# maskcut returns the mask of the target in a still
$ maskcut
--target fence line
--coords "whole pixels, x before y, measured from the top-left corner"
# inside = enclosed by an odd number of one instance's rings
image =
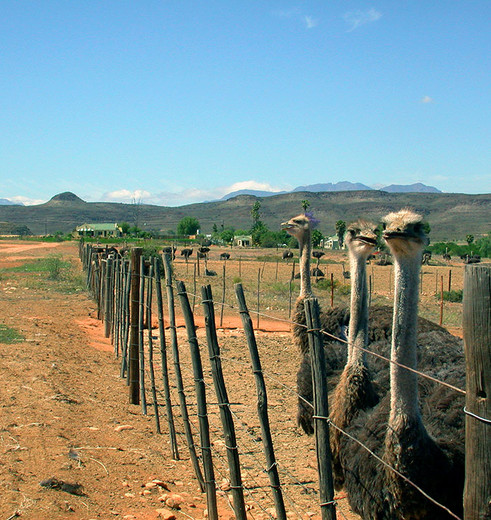
[[[160,433],[157,397],[153,363],[152,312],[152,288],[157,279],[156,273],[161,265],[156,261],[148,266],[139,259],[129,263],[109,258],[105,261],[87,247],[80,255],[87,272],[88,290],[98,302],[98,311],[105,322],[105,331],[109,330],[117,356],[121,350],[121,375],[127,374],[130,391],[130,400],[134,395],[135,377],[134,309],[137,305],[138,314],[136,347],[138,354],[138,389],[143,413],[147,414],[145,386],[145,361],[148,360],[152,396],[157,432]],[[183,282],[177,282],[178,293],[186,320],[186,326],[192,359],[198,410],[199,425],[198,430],[201,436],[202,460],[204,465],[206,478],[204,482],[207,494],[208,512],[210,518],[217,518],[216,499],[213,499],[216,487],[213,475],[214,464],[211,455],[208,418],[203,370],[200,366],[199,350],[191,307],[188,300],[188,296],[199,299],[198,295],[187,292]],[[174,359],[174,369],[182,412],[182,402],[186,403],[182,376],[177,375],[180,371],[173,298],[173,277],[169,258],[165,254],[164,263],[169,311],[169,320]],[[234,499],[234,511],[238,518],[245,519],[246,515],[243,499],[239,465],[238,479],[232,483],[232,492]],[[324,481],[325,477],[321,475],[321,518],[333,518],[332,513],[336,504],[333,495],[322,495],[329,486]],[[214,320],[210,330],[210,310],[208,306],[213,304],[210,287],[209,294],[203,289],[201,303],[204,307],[207,337],[213,334]],[[464,391],[445,382],[405,366],[399,365],[448,388],[464,394]],[[311,333],[323,334],[342,343],[347,342],[322,330],[311,321],[310,326],[302,325]],[[158,305],[159,331],[161,338],[161,349],[165,350],[164,322],[162,309]],[[220,414],[231,406],[216,389]],[[278,496],[274,494],[277,518],[287,518],[279,500]],[[327,419],[328,414],[317,413],[313,416],[318,420],[320,424],[337,426]],[[217,360],[228,360],[210,349],[210,362],[213,370]],[[227,454],[238,454],[240,448],[234,443],[226,444]],[[444,506],[435,501],[393,468],[391,469],[422,492],[425,497],[447,510]],[[169,424],[172,405],[169,393],[165,398]],[[143,331],[148,326],[148,353],[146,359],[144,346],[145,342]],[[293,324],[291,320],[278,319],[260,312],[250,311],[258,316],[264,316]],[[328,435],[322,440],[318,440],[317,445],[323,447],[329,446]],[[192,424],[187,411],[182,417],[184,426]],[[361,349],[388,362],[393,361],[367,349]],[[234,457],[228,457],[230,475],[234,474],[233,463]],[[277,482],[269,484],[273,491],[282,489],[282,485]],[[193,464],[199,483],[199,462],[197,458]],[[224,307],[237,308],[222,299],[221,306],[222,316]],[[192,436],[187,433],[186,437],[189,448],[194,447]],[[257,371],[253,366],[253,376],[266,374],[260,367]],[[267,467],[275,469],[277,474],[277,465],[275,461]],[[162,355],[162,371],[167,362]],[[230,440],[230,433],[224,432],[225,438]],[[174,447],[173,455],[177,453],[177,442]],[[138,261],[139,270],[135,272],[135,266]],[[258,276],[258,294],[260,279],[260,270]],[[244,310],[239,310],[242,319]],[[125,306],[125,302],[129,303],[128,310]],[[319,403],[328,399],[321,398]],[[338,428],[344,435],[350,436]],[[458,517],[450,512],[454,519]],[[128,291],[130,298],[125,298]],[[362,444],[365,449],[370,450]]]

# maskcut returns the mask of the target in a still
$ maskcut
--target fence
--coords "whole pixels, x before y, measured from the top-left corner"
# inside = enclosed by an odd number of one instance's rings
[[[139,404],[144,414],[154,413],[156,432],[161,433],[160,414],[165,409],[172,458],[178,459],[183,455],[178,441],[182,438],[199,485],[206,493],[209,518],[218,518],[216,492],[225,491],[236,518],[287,518],[287,510],[301,519],[312,511],[314,495],[322,519],[346,518],[343,512],[343,497],[334,495],[330,468],[329,435],[330,420],[318,421],[316,429],[317,462],[306,472],[301,466],[309,458],[294,460],[285,456],[285,451],[306,447],[310,440],[300,442],[291,418],[296,391],[282,381],[282,355],[287,355],[284,345],[273,353],[260,353],[242,285],[235,285],[238,306],[225,301],[223,289],[220,305],[220,323],[225,305],[233,308],[233,312],[240,314],[243,330],[220,347],[218,342],[215,308],[211,286],[203,286],[200,297],[194,287],[190,293],[183,282],[175,281],[170,257],[143,259],[141,249],[133,248],[130,260],[108,250],[81,245],[80,254],[86,274],[89,291],[97,302],[98,315],[104,322],[106,336],[112,338],[115,355],[121,359],[121,376],[127,380],[130,403]],[[312,351],[320,358],[314,365],[316,417],[328,418],[326,377],[322,374],[323,363],[317,304],[307,304],[307,321]],[[475,513],[486,507],[486,492],[467,478],[465,495],[474,497],[465,514],[464,519],[477,518]],[[466,445],[490,451],[481,430],[478,437],[466,438]],[[475,406],[473,396],[467,393],[466,410],[478,410],[476,421],[488,416],[485,408]],[[230,400],[225,382],[233,377],[240,377],[242,382]],[[178,331],[175,294],[177,294],[186,331]],[[201,306],[206,336],[196,326],[196,311]],[[247,403],[251,402],[250,387],[257,390],[257,415]],[[250,364],[244,360],[244,340],[248,345]],[[483,474],[474,467],[470,474],[483,481]],[[208,356],[203,355],[200,340],[208,345]],[[274,424],[270,427],[270,410],[276,408]],[[159,335],[154,335],[155,308]],[[160,368],[161,385],[157,384],[156,368]],[[161,278],[165,272],[165,299],[163,294]],[[148,385],[152,412],[148,410]],[[168,342],[173,362],[169,363]],[[155,350],[160,353],[159,359],[154,359]],[[195,440],[199,436],[199,454]],[[183,342],[188,344],[188,350],[182,347]]]

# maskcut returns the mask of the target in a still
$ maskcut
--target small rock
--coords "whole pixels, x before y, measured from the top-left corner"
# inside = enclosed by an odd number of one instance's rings
[[[135,494],[133,493],[127,492],[129,493],[125,493],[124,496],[128,498],[134,498],[135,496]]]
[[[130,425],[119,425],[114,428],[114,431],[119,432],[127,430],[131,430],[134,429],[134,426]]]
[[[151,481],[156,484],[156,485],[161,487],[167,490],[169,490],[167,483],[160,479],[155,479]]]
[[[148,482],[144,484],[144,487],[149,489],[153,488],[156,488],[157,487],[157,483],[153,482]]]
[[[183,500],[181,496],[177,494],[170,494],[168,498],[165,500],[165,504],[169,507],[175,509],[179,509],[181,504],[182,504]]]
[[[173,512],[166,509],[157,509],[156,511],[158,514],[158,518],[162,518],[164,520],[175,520],[176,518],[175,514]]]

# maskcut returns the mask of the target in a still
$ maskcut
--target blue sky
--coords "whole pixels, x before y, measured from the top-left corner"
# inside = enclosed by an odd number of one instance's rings
[[[27,203],[44,202],[59,192],[72,191],[87,201],[115,201],[175,205],[219,198],[234,189],[288,190],[300,185],[347,180],[371,185],[423,182],[448,192],[491,193],[490,148],[491,139],[490,80],[491,1],[359,1],[171,0],[165,1],[85,0],[3,0],[0,4],[0,197]]]

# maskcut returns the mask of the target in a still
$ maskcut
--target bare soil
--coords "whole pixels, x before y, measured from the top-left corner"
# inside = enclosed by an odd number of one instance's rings
[[[9,344],[0,343],[0,514],[2,518],[23,518],[37,520],[75,519],[128,519],[146,520],[159,518],[200,519],[205,517],[206,499],[199,489],[182,436],[183,429],[176,412],[180,460],[172,460],[164,407],[160,408],[162,434],[156,434],[155,419],[150,398],[147,416],[142,415],[140,407],[128,404],[128,388],[119,375],[120,365],[96,315],[96,307],[85,291],[61,292],[57,284],[45,283],[46,274],[7,270],[25,262],[56,253],[72,262],[74,275],[81,276],[76,244],[0,241],[0,323],[18,330],[25,339]],[[288,323],[261,315],[257,339],[267,380],[271,427],[285,495],[286,508],[291,518],[320,518],[314,440],[301,434],[295,423],[296,399],[294,392],[298,355],[293,347]],[[271,518],[273,504],[264,470],[259,424],[255,408],[255,384],[249,365],[246,342],[237,310],[226,306],[222,325],[218,331],[230,401],[234,412],[250,519]],[[223,489],[219,494],[220,519],[232,519],[227,483],[226,454],[209,368],[205,361],[205,370],[217,482]],[[254,286],[259,264],[245,254],[244,260],[228,263],[230,278],[240,273],[245,285]],[[179,337],[187,393],[192,396],[194,387],[185,331],[179,316]],[[288,279],[291,266],[271,264],[264,263],[262,276]],[[196,305],[197,335],[203,358],[207,357],[203,317]],[[285,296],[271,301],[264,313],[285,318]],[[356,519],[342,493],[338,497],[338,518]],[[388,296],[390,268],[377,270],[376,283],[385,284]],[[193,282],[188,267],[179,257],[176,261],[176,273],[188,276],[188,285]],[[67,492],[60,482],[82,485],[79,495]],[[39,483],[53,477],[55,488],[43,487]],[[197,425],[196,411],[191,404],[191,420]],[[214,294],[220,294],[220,280],[216,277]],[[330,266],[341,277],[341,264]],[[214,268],[219,271],[222,264],[217,261]],[[173,391],[173,402],[177,404],[177,394]]]

